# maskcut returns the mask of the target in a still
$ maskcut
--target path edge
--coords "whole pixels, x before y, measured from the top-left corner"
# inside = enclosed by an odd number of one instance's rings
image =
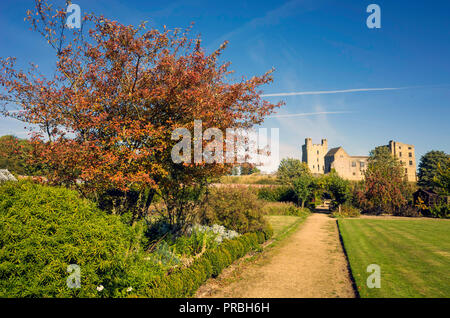
[[[338,219],[337,218],[336,222],[338,230],[339,238],[344,254],[346,259],[348,272],[349,272],[350,279],[352,283],[352,287],[355,294],[356,298],[361,298],[357,287],[355,277],[354,279],[353,273],[351,269],[350,263],[348,255],[343,239],[341,232],[340,224]]]

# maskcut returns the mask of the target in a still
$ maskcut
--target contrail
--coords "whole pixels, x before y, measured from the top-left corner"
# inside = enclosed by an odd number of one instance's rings
[[[398,90],[415,88],[432,87],[437,87],[435,86],[409,86],[407,87],[397,87],[375,88],[364,88],[352,89],[334,90],[314,91],[292,92],[265,94],[259,95],[262,97],[287,96],[304,95],[311,95],[330,94],[345,93],[360,92],[379,91]]]
[[[302,113],[292,114],[274,115],[268,116],[265,118],[274,118],[293,117],[300,117],[317,115],[332,114],[337,114],[350,113],[354,113],[350,111],[322,111],[324,112],[320,112]]]

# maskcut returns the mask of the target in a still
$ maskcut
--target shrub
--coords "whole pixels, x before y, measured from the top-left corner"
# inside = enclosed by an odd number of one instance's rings
[[[359,217],[360,215],[360,209],[357,208],[348,203],[345,203],[341,205],[341,208],[339,212],[339,210],[333,211],[332,216],[335,217]]]
[[[295,193],[291,187],[285,186],[279,186],[277,187],[269,187],[261,188],[258,192],[258,198],[266,201],[275,202],[292,202],[296,203],[298,201]]]
[[[122,295],[124,289],[134,284],[133,289],[142,284],[153,275],[157,275],[157,269],[151,264],[143,262],[141,254],[135,253],[126,258],[127,253],[137,244],[132,238],[140,229],[125,226],[116,216],[108,215],[96,208],[95,204],[78,196],[77,192],[66,189],[39,185],[25,182],[3,184],[0,189],[0,297],[93,297],[104,295],[109,297]],[[69,289],[66,284],[67,278],[71,275],[67,272],[69,264],[78,264],[81,270],[81,288]],[[101,284],[104,288],[100,293],[96,290]]]
[[[446,203],[442,203],[431,206],[429,209],[430,213],[431,216],[439,218],[450,218],[450,204]]]
[[[162,277],[156,277],[149,283],[143,296],[155,298],[180,297],[192,297],[200,286],[210,277],[216,277],[228,266],[237,259],[245,255],[252,250],[256,250],[265,234],[261,232],[255,233],[247,233],[231,240],[227,240],[216,249],[209,250],[200,257],[196,259],[190,267],[180,268],[166,276]]]
[[[256,195],[250,189],[240,188],[214,188],[209,195],[205,208],[201,217],[202,222],[208,225],[216,224],[221,225],[230,230],[236,231],[242,234],[249,232],[263,231],[267,224],[262,212],[262,206]]]
[[[294,204],[290,202],[269,202],[264,204],[263,209],[263,213],[266,215],[274,215],[297,216],[302,216],[306,215],[310,213],[310,210],[307,208],[303,208],[303,209],[298,207]]]
[[[228,230],[223,226],[215,224],[211,226],[201,225],[196,224],[188,229],[188,233],[192,233],[195,235],[202,234],[209,237],[212,237],[215,242],[220,244],[223,240],[235,238],[236,237],[240,235],[237,232],[232,230]],[[199,234],[194,234],[197,233]]]

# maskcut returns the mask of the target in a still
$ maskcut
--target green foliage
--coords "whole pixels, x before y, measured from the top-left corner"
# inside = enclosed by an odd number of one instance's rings
[[[174,167],[171,171],[172,177],[168,178],[163,182],[158,183],[160,197],[164,203],[166,220],[170,225],[173,232],[182,231],[193,222],[194,219],[199,208],[204,204],[206,196],[208,181],[206,177],[197,176],[196,182],[189,184],[184,184],[183,180],[189,179],[189,171],[183,171],[184,168]],[[207,171],[200,171],[200,175],[201,175]]]
[[[276,176],[272,175],[267,175],[256,173],[249,175],[242,175],[238,176],[234,175],[222,176],[220,179],[220,183],[223,184],[262,184],[275,185],[279,184],[277,179]]]
[[[418,181],[419,186],[426,189],[438,191],[441,187],[436,183],[436,179],[439,174],[439,167],[445,171],[449,166],[450,155],[449,155],[442,151],[431,151],[422,156],[419,164]]]
[[[210,231],[203,231],[193,230],[189,235],[185,235],[177,237],[173,242],[173,246],[174,252],[180,255],[187,256],[194,256],[198,255],[205,250],[209,250],[215,248],[218,244],[215,239],[217,235]]]
[[[350,200],[352,195],[351,189],[351,185],[349,181],[342,178],[334,171],[333,171],[325,177],[326,190],[332,197],[332,203],[340,207],[343,204]]]
[[[441,202],[430,207],[429,210],[430,215],[437,218],[450,218],[450,205],[449,203]]]
[[[157,277],[150,282],[143,296],[154,298],[173,298],[190,297],[194,296],[197,289],[210,277],[216,277],[228,266],[237,259],[256,249],[267,239],[266,234],[262,232],[256,233],[248,233],[231,240],[222,243],[218,248],[209,250],[200,257],[196,259],[192,265],[188,267],[182,267],[163,277]]]
[[[403,165],[390,153],[389,148],[384,147],[378,147],[372,151],[369,160],[368,168],[365,172],[365,180],[363,184],[358,186],[359,188],[355,193],[357,203],[364,211],[379,213],[388,213],[393,214],[398,212],[407,205],[412,195],[412,188],[406,180]]]
[[[450,158],[448,158],[447,162],[448,163],[443,165],[439,164],[438,165],[437,174],[434,178],[433,180],[436,186],[436,191],[440,194],[446,196],[450,196]]]
[[[30,141],[25,139],[20,139],[11,135],[0,136],[0,169],[8,169],[12,173],[18,175],[26,175],[33,176],[45,174],[45,170],[42,165],[36,163],[33,157],[33,147]]]
[[[418,217],[422,216],[422,215],[419,209],[411,204],[406,204],[408,205],[404,205],[394,211],[393,214],[394,216],[413,217]]]
[[[298,207],[294,204],[290,202],[289,203],[285,202],[269,202],[264,204],[263,209],[263,213],[266,215],[273,215],[296,216],[302,216],[306,215],[310,213],[310,210],[307,208],[300,208]]]
[[[332,216],[335,217],[359,217],[360,215],[360,209],[357,208],[353,206],[348,202],[342,204],[340,211],[333,211]]]
[[[246,188],[213,188],[209,194],[201,219],[205,224],[210,225],[217,224],[222,225],[226,228],[241,233],[261,231],[268,225],[262,214],[262,206],[255,193]]]
[[[131,286],[136,289],[152,276],[159,274],[158,268],[143,260],[143,256],[140,252],[140,239],[142,232],[142,226],[126,227],[117,216],[108,215],[96,208],[95,204],[85,199],[80,199],[77,192],[62,188],[43,186],[25,182],[3,184],[0,189],[0,297],[96,297],[102,295],[110,297],[122,295],[123,290]],[[68,289],[66,283],[69,274],[67,270],[69,264],[78,264],[81,269],[81,288]],[[99,293],[96,288],[101,284],[105,289]]]
[[[243,175],[250,175],[255,173],[259,173],[260,171],[257,167],[253,165],[248,163],[245,163],[240,166],[240,174]]]
[[[296,203],[298,201],[296,195],[294,191],[291,187],[285,186],[280,186],[276,187],[267,187],[259,189],[258,194],[258,198],[266,201],[275,202],[292,202]]]
[[[293,181],[293,188],[296,195],[299,201],[299,205],[301,200],[301,205],[303,209],[305,206],[306,201],[310,198],[313,193],[314,187],[314,182],[313,178],[310,174],[306,173],[302,174]]]
[[[310,175],[311,173],[307,164],[297,159],[290,158],[282,159],[278,168],[277,174],[279,181],[283,184],[292,186],[294,181],[295,180],[303,175],[307,174]]]
[[[155,190],[150,188],[145,188],[143,189],[130,189],[126,192],[119,189],[112,189],[106,190],[100,193],[96,193],[95,199],[100,209],[101,209],[115,215],[121,215],[124,222],[131,224],[145,215],[148,210],[150,205],[155,197]]]

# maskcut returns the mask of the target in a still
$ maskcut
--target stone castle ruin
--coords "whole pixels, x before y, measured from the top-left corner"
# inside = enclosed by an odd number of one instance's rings
[[[313,174],[324,174],[329,173],[333,168],[343,178],[356,181],[364,179],[364,172],[367,167],[368,156],[350,156],[342,147],[338,147],[328,150],[328,144],[327,139],[322,139],[321,144],[313,144],[312,138],[306,138],[305,143],[302,147],[302,161],[306,163]],[[405,168],[405,175],[408,181],[414,182],[417,180],[416,171],[415,149],[413,145],[398,142],[390,140],[388,145],[386,145],[394,156],[398,158]]]

